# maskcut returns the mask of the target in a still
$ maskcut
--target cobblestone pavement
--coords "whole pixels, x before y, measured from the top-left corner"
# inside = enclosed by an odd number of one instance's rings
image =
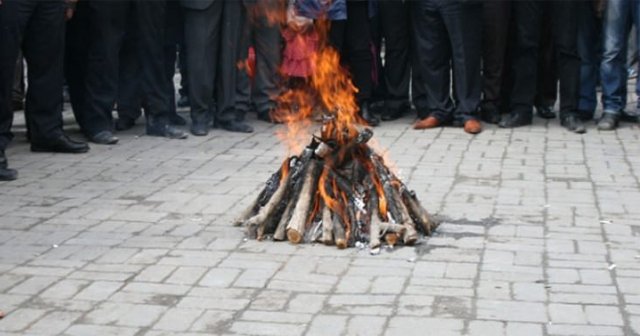
[[[409,117],[375,129],[377,138],[427,209],[445,218],[436,235],[416,247],[403,247],[371,257],[365,250],[343,250],[317,245],[294,246],[288,243],[245,241],[241,230],[231,226],[231,220],[248,203],[287,153],[274,134],[277,127],[255,121],[257,132],[246,136],[214,130],[210,136],[179,141],[145,137],[141,126],[121,135],[121,144],[111,147],[93,145],[90,153],[83,155],[30,154],[22,127],[8,154],[11,166],[20,170],[20,180],[0,184],[0,309],[8,315],[0,321],[0,334],[131,335],[217,334],[306,335],[628,335],[640,334],[640,129],[627,123],[615,132],[598,132],[592,124],[585,136],[568,133],[554,120],[548,123],[537,118],[535,126],[511,131],[489,126],[480,136],[465,135],[461,129],[411,130]]]

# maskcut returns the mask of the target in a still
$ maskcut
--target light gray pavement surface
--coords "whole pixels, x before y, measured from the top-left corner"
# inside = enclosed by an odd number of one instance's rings
[[[412,130],[410,117],[375,128],[375,136],[427,208],[446,219],[436,234],[417,247],[401,247],[372,257],[364,250],[243,240],[243,230],[231,226],[231,220],[246,206],[287,153],[273,132],[279,127],[252,120],[258,132],[243,136],[214,129],[211,136],[180,141],[146,137],[141,126],[120,135],[121,143],[111,147],[94,145],[87,155],[30,154],[20,119],[16,124],[17,137],[8,151],[10,165],[20,170],[20,180],[0,184],[0,309],[7,314],[0,322],[0,335],[248,335],[623,335],[640,334],[640,128],[626,123],[616,132],[598,132],[591,123],[587,135],[570,134],[553,121],[535,120],[535,126],[506,131],[489,125],[480,136],[465,135],[461,129]]]

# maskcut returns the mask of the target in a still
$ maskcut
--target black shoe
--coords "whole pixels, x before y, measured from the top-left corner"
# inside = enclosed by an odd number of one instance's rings
[[[190,103],[188,97],[186,96],[180,96],[179,100],[177,102],[177,107],[180,108],[186,108],[190,107]]]
[[[532,116],[530,113],[520,112],[513,112],[507,116],[500,121],[499,127],[504,128],[512,128],[530,125],[532,124]]]
[[[362,118],[366,121],[368,125],[374,127],[379,125],[380,121],[378,118],[373,115],[369,109],[369,108],[367,103],[363,103],[360,107],[360,114]]]
[[[209,131],[209,123],[207,122],[193,122],[190,130],[193,135],[198,136],[204,136],[208,135]]]
[[[32,142],[31,147],[31,152],[43,152],[66,153],[85,153],[89,151],[89,146],[87,143],[74,140],[65,135],[58,136],[60,137],[39,142]]]
[[[567,114],[569,115],[564,116],[561,121],[561,125],[565,127],[566,129],[575,133],[580,134],[586,133],[586,128],[583,122],[576,115],[572,114]]]
[[[543,105],[539,106],[536,106],[537,115],[541,118],[546,119],[552,119],[556,117],[556,115],[554,111],[553,110],[553,106]]]
[[[8,163],[4,151],[0,151],[0,181],[9,181],[16,180],[18,176],[18,172],[16,170],[8,168]]]
[[[618,124],[618,119],[619,119],[617,115],[610,113],[603,113],[603,114],[600,120],[598,121],[597,126],[598,130],[609,131],[614,130],[617,128]]]
[[[119,139],[115,136],[113,134],[111,131],[101,131],[92,136],[89,137],[91,142],[98,144],[108,145],[112,145],[118,143]]]
[[[258,114],[257,112],[257,117],[259,120],[273,124],[281,124],[282,122],[272,117],[270,112],[259,112]]]
[[[383,111],[381,115],[381,120],[386,121],[391,121],[396,120],[402,117],[409,108],[407,105],[402,105],[402,106],[395,108],[390,107],[386,107]]]
[[[186,139],[188,136],[188,134],[180,129],[168,124],[161,125],[157,125],[153,126],[148,125],[146,130],[146,134],[150,136],[154,136],[163,137],[171,139]]]
[[[501,119],[501,115],[498,109],[491,107],[492,108],[488,107],[484,108],[481,108],[480,112],[480,116],[481,120],[487,123],[494,124],[499,124]]]
[[[640,122],[640,108],[639,108],[632,112],[622,111],[620,115],[620,120],[625,122],[629,122],[636,123]]]
[[[171,125],[180,126],[185,126],[187,123],[185,119],[177,114],[173,114],[169,116],[169,122]]]
[[[118,131],[124,131],[133,128],[135,124],[135,120],[134,120],[130,118],[123,117],[118,119],[115,122],[115,129]]]
[[[244,122],[236,120],[231,120],[233,121],[226,121],[222,122],[222,121],[217,122],[217,125],[221,128],[228,131],[232,132],[241,133],[251,133],[255,130],[251,126]]]

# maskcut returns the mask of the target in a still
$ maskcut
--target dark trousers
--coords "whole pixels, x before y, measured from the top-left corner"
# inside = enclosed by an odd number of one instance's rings
[[[481,55],[482,8],[479,3],[444,0],[424,0],[416,4],[416,10],[412,11],[416,26],[416,34],[417,50],[420,56],[422,79],[426,83],[428,108],[431,115],[442,122],[464,122],[475,117],[476,112],[480,102],[481,88],[481,80],[480,63]],[[449,76],[453,70],[453,97],[450,93],[451,83]]]
[[[385,49],[384,65],[382,71],[379,75],[379,81],[384,83],[385,93],[385,104],[387,108],[397,109],[408,103],[409,93],[411,62],[410,42],[411,38],[409,15],[409,5],[403,1],[393,0],[383,0],[379,2],[379,11],[377,17],[380,38],[384,39]]]
[[[165,61],[165,84],[167,84],[166,90],[170,101],[170,114],[176,114],[176,89],[174,81],[174,77],[176,72],[176,65],[178,49],[178,44],[182,42],[184,33],[184,23],[182,13],[182,9],[178,1],[174,0],[167,0],[167,14],[165,20],[165,43],[164,47]]]
[[[509,30],[511,18],[511,9],[512,5],[511,0],[488,0],[483,2],[483,71],[483,99],[482,103],[484,108],[493,110],[499,108],[503,98],[501,90],[503,85],[508,42],[509,40]]]
[[[16,101],[23,101],[25,92],[24,73],[24,60],[20,52],[16,64],[15,77],[14,81],[12,99]]]
[[[244,119],[245,113],[249,108],[251,91],[250,90],[250,80],[245,69],[238,69],[238,62],[246,60],[242,58],[246,53],[247,43],[244,39],[247,35],[247,14],[245,5],[242,1],[230,0],[225,0],[222,21],[222,33],[221,40],[223,48],[220,51],[220,65],[216,91],[217,103],[217,111],[215,115],[215,119],[220,122],[225,122],[233,120],[240,120]],[[191,76],[195,75],[190,71]]]
[[[536,106],[553,106],[557,98],[557,87],[558,85],[556,47],[554,42],[553,25],[553,16],[551,3],[545,2],[543,8],[540,41],[540,46],[538,60],[538,70],[536,96],[534,101]],[[578,15],[576,12],[574,15]]]
[[[116,0],[110,1],[90,0],[88,4],[91,14],[92,32],[92,42],[90,47],[87,74],[87,106],[85,119],[89,121],[85,132],[92,134],[112,127],[111,112],[119,93],[120,54],[130,19],[135,18],[136,25],[133,31],[136,35],[135,53],[139,64],[139,72],[135,74],[139,79],[142,104],[145,108],[150,124],[164,125],[168,123],[168,114],[170,110],[170,100],[167,94],[164,55],[165,14],[166,4],[164,0],[151,1],[141,0]]]
[[[88,14],[87,1],[78,2],[73,18],[67,23],[64,70],[65,70],[65,77],[68,88],[70,101],[73,112],[77,122],[84,131],[87,127],[87,120],[84,119],[86,108],[86,100],[87,96],[86,85],[86,79],[88,56],[88,47],[90,42],[91,36],[89,31],[90,27],[90,18]]]
[[[254,46],[256,63],[255,76],[251,91],[251,99],[255,105],[258,113],[266,114],[276,106],[275,98],[280,95],[280,80],[278,71],[281,63],[282,46],[282,36],[280,30],[281,18],[268,16],[269,13],[278,13],[283,11],[278,7],[282,1],[276,0],[262,0],[250,5],[246,8],[248,15],[245,27],[245,36],[242,40],[239,51],[240,59],[247,59],[249,45]],[[241,78],[239,85],[251,85],[246,81],[248,78]],[[246,88],[240,88],[239,92],[246,92]]]
[[[373,62],[372,41],[369,17],[368,1],[347,1],[348,20],[332,21],[329,35],[329,39],[331,43],[338,51],[341,55],[341,61],[351,72],[354,84],[359,90],[355,97],[360,104],[371,100],[373,85],[372,78]]]
[[[222,13],[225,2],[218,0],[206,9],[202,10],[184,9],[184,25],[187,71],[190,75],[188,78],[189,96],[191,107],[191,118],[194,123],[208,123],[212,121],[216,110],[216,104],[215,94],[218,87],[218,67],[222,26]]]
[[[540,36],[543,13],[545,2],[532,0],[514,1],[514,11],[516,26],[516,43],[514,55],[513,72],[514,80],[511,98],[511,112],[532,113],[537,84],[538,62],[540,43]],[[557,62],[557,72],[560,83],[560,116],[576,112],[578,100],[580,80],[580,59],[577,52],[577,13],[579,2],[558,0],[551,3],[553,38]]]
[[[29,87],[26,99],[26,111],[32,142],[43,142],[62,135],[62,115],[63,66],[65,33],[64,12],[66,7],[63,0],[4,0],[0,8],[0,150],[4,150],[12,138],[11,128],[13,119],[13,112],[11,108],[11,99],[18,54],[21,48],[28,65],[28,79]]]
[[[137,18],[132,16],[128,22],[120,50],[119,59],[118,94],[117,95],[117,109],[118,117],[122,119],[128,119],[134,121],[142,115],[142,99],[140,71],[140,63],[137,50],[138,40],[138,35],[135,30],[137,25]]]

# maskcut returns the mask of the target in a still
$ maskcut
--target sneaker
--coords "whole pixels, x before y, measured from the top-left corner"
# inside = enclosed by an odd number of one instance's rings
[[[617,128],[618,124],[618,117],[616,114],[608,113],[604,113],[599,121],[598,120],[597,126],[598,130],[607,131],[615,130]]]

